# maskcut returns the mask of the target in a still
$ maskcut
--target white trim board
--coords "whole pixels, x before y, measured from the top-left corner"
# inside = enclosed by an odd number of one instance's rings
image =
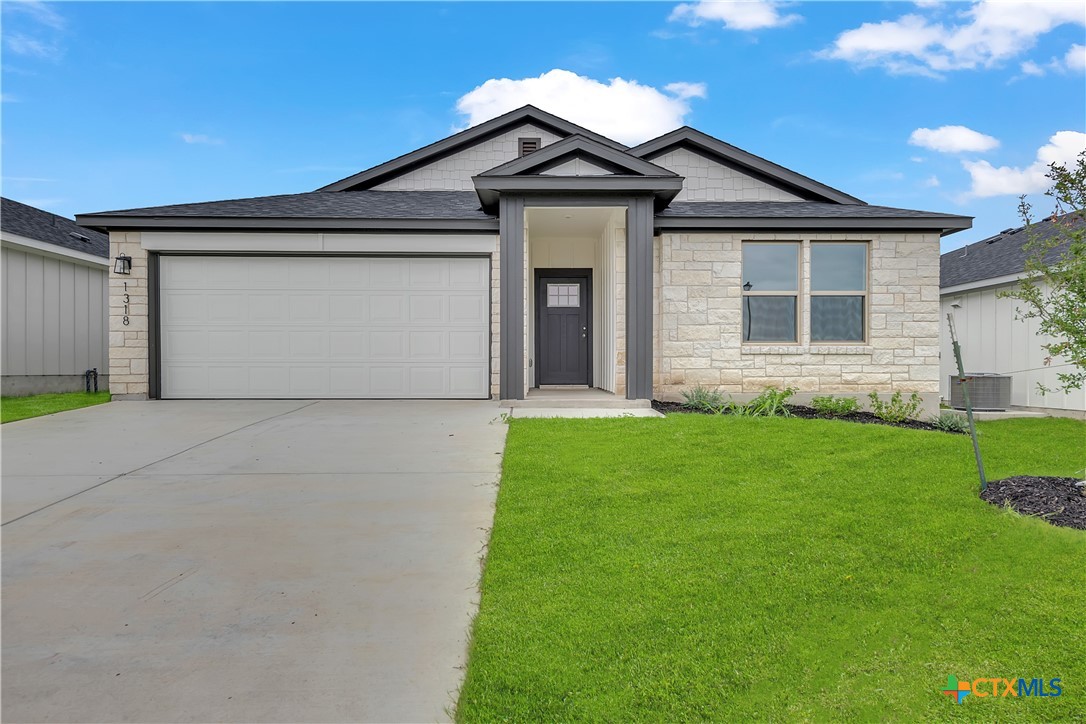
[[[346,234],[304,233],[227,233],[205,232],[156,232],[144,231],[141,235],[141,247],[150,251],[248,252],[371,253],[492,253],[497,249],[498,238],[496,234]]]
[[[0,235],[0,240],[5,245],[17,248],[24,251],[30,251],[40,255],[94,267],[109,268],[111,264],[109,258],[102,257],[30,238],[5,232]]]

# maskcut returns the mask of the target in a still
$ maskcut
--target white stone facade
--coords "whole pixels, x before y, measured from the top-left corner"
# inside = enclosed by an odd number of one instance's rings
[[[132,257],[131,275],[117,275],[111,268],[109,282],[109,390],[116,398],[146,399],[149,391],[149,318],[148,253],[141,245],[139,232],[110,232],[110,259],[122,254]]]
[[[688,149],[679,147],[649,159],[653,163],[685,177],[683,189],[675,199],[682,201],[803,201],[797,196],[709,159]]]
[[[517,158],[519,154],[518,138],[540,138],[542,147],[562,139],[558,135],[529,124],[525,124],[505,133],[378,185],[374,186],[372,190],[389,191],[418,190],[473,191],[474,186],[470,178]]]
[[[928,412],[937,409],[939,386],[939,234],[764,234],[708,233],[704,234],[665,234],[656,238],[657,285],[654,291],[654,393],[657,398],[678,399],[683,390],[698,385],[734,394],[737,400],[748,399],[768,386],[796,386],[801,402],[817,394],[845,394],[865,401],[868,393],[920,392]],[[846,346],[811,343],[806,313],[810,282],[810,243],[821,241],[867,242],[871,251],[866,343]],[[745,241],[797,241],[801,242],[800,336],[797,344],[742,344],[741,244]]]

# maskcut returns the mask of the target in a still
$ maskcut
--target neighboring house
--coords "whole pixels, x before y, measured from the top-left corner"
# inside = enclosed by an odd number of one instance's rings
[[[1063,358],[1050,359],[1042,345],[1053,341],[1050,337],[1037,335],[1038,319],[1018,319],[1015,310],[1022,302],[998,296],[1000,292],[1013,289],[1025,275],[1025,265],[1031,251],[1023,247],[1033,238],[1040,242],[1051,239],[1059,224],[1072,223],[1068,216],[1044,219],[1029,226],[1007,229],[992,237],[943,254],[941,258],[941,323],[943,327],[941,385],[942,398],[948,399],[950,392],[949,377],[958,374],[947,327],[947,314],[953,313],[966,373],[993,373],[1012,377],[1012,405],[1047,410],[1086,411],[1086,390],[1041,392],[1039,384],[1055,391],[1059,385],[1058,373],[1069,371],[1070,365]],[[1047,258],[1054,259],[1066,251],[1068,243],[1053,246]]]
[[[2,330],[0,372],[4,397],[83,390],[86,370],[98,369],[100,389],[108,389],[109,340],[107,332],[109,240],[105,234],[79,226],[73,221],[3,197],[0,209],[0,284],[2,288]]]
[[[805,394],[918,391],[935,410],[939,389],[938,255],[940,236],[970,227],[969,217],[875,206],[685,126],[633,149],[529,105],[319,189],[297,194],[79,215],[80,222],[110,232],[113,255],[131,256],[129,325],[121,326],[118,278],[114,284],[111,389],[121,395],[172,398],[319,397],[524,398],[543,385],[590,386],[633,400],[676,397],[685,389],[699,384],[748,397],[771,385],[795,385]]]

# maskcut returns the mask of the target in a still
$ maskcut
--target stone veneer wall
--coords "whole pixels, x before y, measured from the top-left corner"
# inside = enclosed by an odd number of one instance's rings
[[[848,394],[864,402],[869,392],[921,392],[927,411],[937,410],[939,385],[939,234],[705,234],[665,234],[656,238],[659,282],[653,293],[659,310],[654,319],[655,349],[654,389],[658,399],[679,399],[682,390],[699,385],[734,394],[737,400],[748,399],[769,385],[798,387],[801,403],[816,394]],[[800,343],[793,345],[741,344],[741,245],[742,241],[802,241]],[[870,243],[870,268],[867,343],[847,346],[818,344],[809,342],[808,302],[811,241],[865,241]]]
[[[110,268],[109,276],[109,390],[116,397],[122,399],[146,399],[149,389],[148,253],[140,245],[140,232],[115,232],[110,232],[110,260],[122,254],[132,257],[131,275],[118,275]],[[129,294],[127,314],[125,308],[125,293]],[[123,323],[127,315],[128,325]]]

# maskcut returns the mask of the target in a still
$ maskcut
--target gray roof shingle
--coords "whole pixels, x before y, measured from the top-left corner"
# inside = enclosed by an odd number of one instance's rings
[[[9,233],[47,243],[74,251],[78,251],[105,258],[109,257],[109,240],[107,235],[91,229],[77,225],[74,221],[3,197],[0,201],[0,228]]]
[[[1008,229],[994,236],[943,254],[940,259],[940,287],[945,288],[1021,273],[1025,268],[1026,261],[1031,252],[1024,247],[1032,240],[1048,240],[1068,225],[1082,227],[1086,224],[1082,216],[1069,214],[1054,219],[1050,217],[1033,223],[1028,231],[1023,227]],[[1070,242],[1064,242],[1054,247],[1047,256],[1050,260],[1056,258],[1067,250]]]
[[[240,218],[297,218],[301,219],[324,218],[367,219],[452,219],[483,220],[496,218],[482,211],[475,191],[355,191],[323,192],[317,191],[304,193],[129,209],[88,214],[84,216]]]
[[[656,215],[661,218],[678,217],[758,218],[858,218],[862,219],[909,218],[943,218],[954,215],[939,213],[861,204],[841,204],[822,202],[703,202],[673,201],[667,209]]]

